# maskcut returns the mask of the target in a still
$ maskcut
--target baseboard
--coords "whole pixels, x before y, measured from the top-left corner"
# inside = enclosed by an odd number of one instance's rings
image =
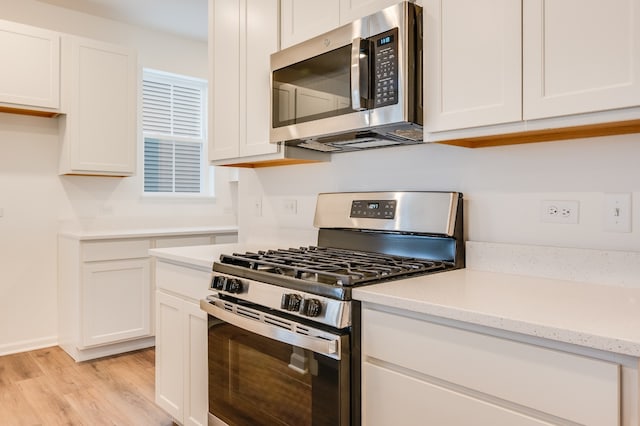
[[[137,350],[155,346],[155,336],[151,336],[145,338],[135,339],[128,341],[110,344],[89,348],[79,349],[73,345],[69,345],[61,343],[59,346],[73,358],[77,362],[85,361]]]
[[[0,345],[0,356],[13,354],[23,352],[55,346],[58,344],[57,336],[51,336],[45,338],[21,341],[8,344]]]

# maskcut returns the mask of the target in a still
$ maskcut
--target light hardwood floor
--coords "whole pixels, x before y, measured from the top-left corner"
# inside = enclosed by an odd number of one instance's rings
[[[58,346],[34,351],[0,357],[0,425],[133,425],[137,426],[154,425],[173,425],[172,419],[154,404],[154,373],[155,353],[153,348],[95,360],[77,363]]]

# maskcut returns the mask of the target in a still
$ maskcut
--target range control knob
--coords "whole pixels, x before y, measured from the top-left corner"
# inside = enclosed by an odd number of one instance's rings
[[[309,298],[311,299],[303,299],[303,300],[300,306],[299,312],[303,315],[310,317],[316,317],[320,315],[322,311],[322,304],[319,299],[315,299]]]
[[[243,284],[241,280],[233,278],[230,278],[226,280],[226,284],[224,290],[225,290],[230,293],[241,293],[243,289]]]
[[[211,287],[212,289],[221,290],[224,288],[227,280],[227,278],[223,276],[214,276],[211,283]]]
[[[302,296],[295,294],[283,294],[281,301],[281,308],[290,311],[299,311],[302,300]]]

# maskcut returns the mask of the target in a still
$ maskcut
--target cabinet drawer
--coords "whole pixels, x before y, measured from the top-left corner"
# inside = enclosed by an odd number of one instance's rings
[[[204,271],[176,265],[158,260],[156,263],[156,288],[162,290],[167,290],[172,292],[197,301],[206,297],[209,293],[209,284],[212,274],[208,271]]]
[[[425,321],[368,309],[364,309],[362,343],[365,362],[374,359],[394,364],[421,374],[433,377],[585,425],[619,425],[620,389],[619,366],[612,363],[504,339],[431,323]]]
[[[197,236],[166,237],[156,239],[155,248],[163,248],[178,247],[187,246],[204,245],[208,245],[212,244],[212,235],[199,235]]]
[[[469,426],[472,418],[475,425],[507,426],[549,426],[551,424],[511,410],[405,375],[373,365],[364,363],[362,376],[366,378],[362,401],[363,423],[369,426],[403,425],[408,426],[436,425],[457,426]],[[386,391],[390,389],[398,391]]]
[[[82,243],[81,256],[84,262],[92,261],[111,260],[148,257],[148,251],[150,248],[150,240],[145,240],[134,239],[130,240],[93,241]]]

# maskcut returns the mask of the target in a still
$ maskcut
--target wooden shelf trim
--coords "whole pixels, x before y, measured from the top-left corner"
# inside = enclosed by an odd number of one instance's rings
[[[250,162],[228,164],[220,165],[227,167],[256,168],[281,166],[300,164],[314,163],[323,162],[319,160],[296,159],[288,158],[284,159],[279,159]]]
[[[61,114],[58,112],[47,111],[33,110],[19,108],[0,106],[0,112],[3,113],[26,115],[41,117],[52,118],[56,117]]]
[[[438,141],[436,143],[472,148],[479,148],[519,144],[543,142],[555,141],[573,139],[636,133],[640,133],[640,119],[633,120],[585,125],[562,128],[537,130],[506,134],[457,139]]]

